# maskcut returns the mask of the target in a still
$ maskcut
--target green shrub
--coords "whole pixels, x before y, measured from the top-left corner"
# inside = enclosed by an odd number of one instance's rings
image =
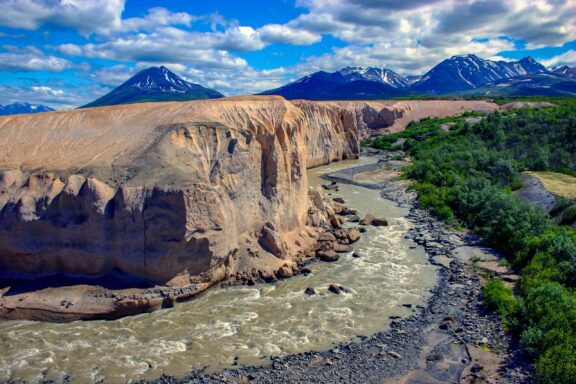
[[[483,301],[487,309],[496,311],[503,317],[511,313],[515,310],[517,303],[513,293],[511,289],[505,286],[501,279],[491,279],[485,284],[483,291]]]
[[[564,210],[562,213],[560,224],[565,225],[571,225],[576,223],[576,204],[574,204]]]
[[[576,342],[572,341],[573,342],[554,346],[544,352],[541,357],[536,361],[535,370],[534,382],[540,384],[576,384],[576,350],[574,346]]]

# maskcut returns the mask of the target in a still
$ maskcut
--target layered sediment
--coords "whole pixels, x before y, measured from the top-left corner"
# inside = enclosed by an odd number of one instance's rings
[[[0,270],[31,275],[57,273],[96,276],[115,271],[147,280],[170,290],[158,290],[158,296],[192,295],[223,279],[238,274],[272,275],[280,269],[293,268],[293,262],[313,246],[323,226],[330,225],[329,216],[319,221],[308,193],[305,168],[358,156],[360,139],[385,129],[400,130],[411,121],[430,116],[446,116],[469,110],[491,111],[496,105],[480,101],[327,102],[290,101],[273,97],[247,97],[177,103],[147,103],[29,115],[12,116],[0,118]],[[151,304],[131,292],[115,298],[104,310],[109,315],[121,307],[120,315],[150,310],[165,304],[164,300]],[[24,300],[6,295],[0,299],[0,315],[9,318],[29,317],[42,298],[28,296]],[[87,295],[76,304],[54,308],[42,303],[44,313],[62,311],[74,313],[66,319],[99,317],[93,305],[85,310],[79,310]]]

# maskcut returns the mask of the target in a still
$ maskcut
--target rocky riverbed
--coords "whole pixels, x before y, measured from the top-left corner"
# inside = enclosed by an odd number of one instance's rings
[[[481,296],[483,279],[494,274],[507,275],[512,282],[516,277],[509,271],[482,267],[483,257],[462,257],[471,253],[485,255],[492,263],[498,256],[481,246],[477,237],[448,228],[425,210],[418,208],[415,194],[407,189],[408,183],[392,176],[376,184],[382,189],[382,196],[410,209],[409,218],[415,225],[405,237],[413,241],[413,247],[420,245],[424,247],[430,262],[437,265],[439,278],[426,305],[411,308],[412,315],[403,319],[394,317],[389,330],[365,337],[356,342],[340,344],[327,351],[302,353],[280,357],[271,356],[267,365],[255,367],[238,367],[214,373],[196,371],[183,378],[164,376],[152,382],[161,383],[213,383],[217,382],[244,383],[344,382],[350,383],[388,382],[395,383],[439,383],[450,382],[473,383],[524,383],[529,381],[529,368],[523,364],[520,354],[509,335],[503,330],[498,316],[483,309]],[[349,169],[343,172],[349,176],[377,170],[377,166],[372,165],[357,169]],[[340,182],[355,183],[354,177],[345,177],[340,173],[332,177]],[[380,166],[386,167],[393,160],[384,160]],[[398,168],[393,165],[391,172]],[[365,182],[358,183],[367,187]]]

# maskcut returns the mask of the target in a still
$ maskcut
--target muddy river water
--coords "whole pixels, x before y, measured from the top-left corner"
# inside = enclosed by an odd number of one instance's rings
[[[387,329],[390,322],[389,316],[407,316],[413,311],[402,304],[418,305],[425,301],[436,279],[435,267],[429,264],[421,248],[411,249],[404,236],[412,224],[404,216],[409,212],[380,197],[379,191],[351,185],[341,185],[337,195],[343,197],[349,207],[357,209],[360,216],[369,213],[389,219],[389,227],[371,227],[353,248],[363,256],[358,258],[343,254],[337,263],[315,263],[310,266],[312,273],[307,276],[299,276],[272,284],[215,288],[195,300],[180,304],[174,308],[113,321],[98,321],[58,324],[23,321],[0,321],[0,383],[10,379],[19,379],[31,382],[50,379],[60,383],[67,374],[72,383],[85,383],[101,380],[112,383],[123,383],[138,379],[153,379],[165,374],[182,376],[191,370],[206,367],[211,370],[232,366],[236,358],[239,364],[262,364],[271,356],[326,349],[337,343],[355,340],[359,336]],[[359,160],[339,162],[309,170],[308,174],[311,186],[326,182],[319,175],[345,168],[366,164],[374,160],[363,158]],[[327,291],[330,283],[342,284],[350,291],[337,296]],[[319,293],[310,297],[304,294],[305,287],[314,287]]]

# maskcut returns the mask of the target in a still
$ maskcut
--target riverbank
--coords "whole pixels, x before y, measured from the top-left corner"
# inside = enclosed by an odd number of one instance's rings
[[[408,217],[415,225],[405,237],[414,241],[413,247],[422,244],[431,263],[438,266],[438,282],[425,306],[411,308],[414,314],[404,319],[394,318],[389,331],[377,333],[370,337],[363,337],[360,341],[340,344],[325,352],[309,352],[281,357],[272,357],[266,366],[227,369],[217,373],[195,372],[184,378],[164,376],[152,382],[160,383],[207,382],[252,382],[265,383],[330,382],[364,383],[369,382],[418,383],[462,382],[467,383],[528,383],[528,368],[522,364],[518,350],[501,326],[498,316],[483,309],[481,295],[483,277],[494,273],[507,275],[512,282],[515,277],[508,271],[484,269],[481,264],[485,262],[480,255],[498,257],[480,246],[477,237],[453,231],[437,220],[426,211],[418,208],[415,193],[406,190],[407,182],[390,177],[381,183],[383,197],[410,209]],[[372,165],[348,170],[344,173],[354,176],[367,171],[377,171],[377,166]],[[385,159],[380,163],[384,169],[387,163],[396,160]],[[354,177],[348,177],[347,182],[355,184]],[[340,175],[334,175],[342,182],[344,178]],[[486,265],[494,267],[494,259]]]

